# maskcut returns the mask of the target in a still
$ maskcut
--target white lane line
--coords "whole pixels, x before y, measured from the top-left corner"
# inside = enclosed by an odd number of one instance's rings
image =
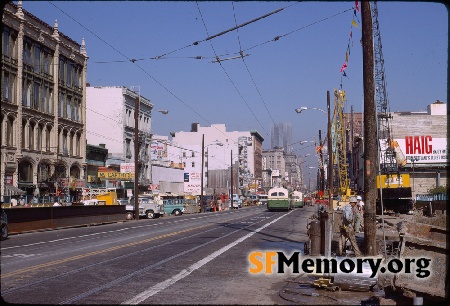
[[[176,275],[164,281],[157,284],[149,289],[126,301],[121,304],[138,304],[144,301],[148,298],[156,294],[179,281],[189,275],[193,272],[225,252],[231,248],[244,241],[263,229],[272,224],[276,222],[282,218],[288,215],[289,214],[284,214],[278,218],[270,222],[250,233],[244,236],[230,244],[216,251],[208,256],[187,268],[182,271]]]

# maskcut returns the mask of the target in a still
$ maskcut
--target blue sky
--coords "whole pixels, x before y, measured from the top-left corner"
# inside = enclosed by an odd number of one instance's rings
[[[192,123],[198,123],[202,126],[218,123],[225,123],[228,131],[258,130],[265,139],[263,147],[270,148],[270,124],[276,122],[290,122],[292,126],[292,142],[317,138],[319,129],[326,135],[327,117],[319,111],[312,110],[298,114],[293,110],[301,106],[314,107],[326,110],[326,91],[330,91],[333,104],[333,90],[341,86],[346,93],[345,111],[362,112],[363,98],[361,31],[361,13],[354,14],[354,2],[308,2],[244,1],[240,2],[192,1],[181,2],[153,1],[53,1],[23,1],[23,8],[52,26],[57,18],[60,31],[79,43],[84,37],[88,56],[87,81],[93,86],[140,86],[141,94],[152,101],[157,109],[169,109],[168,116],[155,112],[153,116],[153,132],[162,136],[177,131],[189,131]],[[382,41],[390,111],[421,111],[437,100],[447,103],[448,31],[448,15],[446,7],[442,3],[380,1],[378,5],[378,18]],[[207,41],[206,38],[283,8],[283,10]],[[311,153],[311,165],[316,165],[313,148],[300,150],[298,143],[293,151],[302,154]],[[345,78],[340,72],[349,43],[350,49]],[[241,49],[247,57],[212,63],[216,56],[222,59],[236,57]],[[138,59],[133,64],[129,59]],[[357,27],[351,24],[354,19]]]

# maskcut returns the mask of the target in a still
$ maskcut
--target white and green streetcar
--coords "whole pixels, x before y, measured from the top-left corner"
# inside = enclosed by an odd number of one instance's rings
[[[293,191],[291,195],[293,208],[300,208],[304,206],[303,199],[303,193],[299,191]]]
[[[292,201],[289,195],[289,190],[281,187],[276,187],[271,189],[268,191],[267,206],[268,211],[284,210],[288,211],[292,209]]]

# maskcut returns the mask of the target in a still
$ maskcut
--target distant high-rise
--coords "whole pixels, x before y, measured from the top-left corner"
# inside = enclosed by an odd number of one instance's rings
[[[291,123],[287,122],[282,122],[284,123],[276,123],[271,125],[271,147],[272,149],[277,147],[280,148],[284,148],[285,153],[289,153],[293,150],[290,148],[288,148],[288,144],[292,143],[292,128]]]

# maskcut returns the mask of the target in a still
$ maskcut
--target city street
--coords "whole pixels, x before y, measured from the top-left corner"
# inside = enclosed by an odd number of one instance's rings
[[[291,275],[283,274],[278,275],[250,274],[248,255],[254,251],[283,251],[287,253],[303,250],[303,242],[307,240],[306,227],[309,218],[314,212],[314,207],[305,207],[285,212],[268,212],[265,206],[256,206],[215,213],[189,214],[176,217],[170,216],[157,219],[133,221],[97,226],[13,235],[1,244],[2,297],[7,303],[56,304],[268,304],[289,304],[279,297],[279,291]]]

